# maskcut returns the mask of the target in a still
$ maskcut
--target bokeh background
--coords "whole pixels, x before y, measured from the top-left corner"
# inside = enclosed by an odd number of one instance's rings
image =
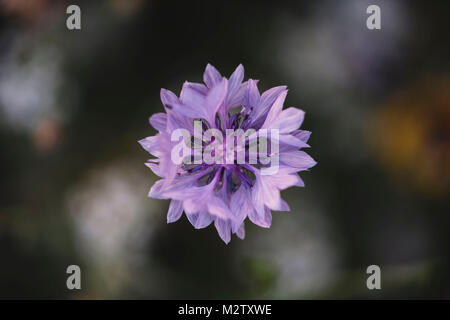
[[[125,0],[92,1],[0,0],[0,298],[122,299],[221,298],[313,299],[318,298],[450,298],[450,1],[393,1],[367,0],[277,2],[273,1],[159,1]],[[158,98],[161,86],[178,93],[184,80],[201,81],[205,64],[211,63],[228,77],[240,62],[245,66],[246,78],[260,79],[260,90],[284,84],[290,88],[286,105],[295,105],[307,113],[302,128],[312,131],[310,153],[319,164],[303,176],[307,188],[295,188],[282,192],[293,211],[275,213],[272,227],[267,230],[248,224],[246,240],[233,239],[228,246],[221,241],[213,227],[195,231],[185,217],[175,224],[166,224],[167,201],[147,198],[148,190],[157,177],[143,165],[149,156],[136,141],[155,133],[148,123],[149,115],[164,110]],[[382,291],[366,289],[366,268],[373,263],[382,267]],[[68,31],[65,10],[70,3],[81,6],[82,31]],[[75,263],[82,269],[82,291],[66,289],[66,268]],[[366,8],[370,3],[380,5],[382,30],[366,29]]]

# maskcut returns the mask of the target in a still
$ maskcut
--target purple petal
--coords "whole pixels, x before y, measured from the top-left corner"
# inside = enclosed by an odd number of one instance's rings
[[[300,170],[306,170],[316,165],[316,162],[306,153],[302,151],[296,150],[298,151],[293,151],[280,154],[280,162],[288,166],[290,166],[296,168]]]
[[[298,181],[296,185],[296,186],[301,187],[305,187],[305,185],[303,181],[298,174],[296,174],[298,177]]]
[[[148,197],[154,198],[157,199],[167,199],[167,197],[163,196],[162,190],[163,190],[165,180],[163,179],[156,181],[149,191]]]
[[[232,229],[235,233],[237,229],[242,223],[250,212],[254,210],[253,206],[251,204],[251,196],[247,189],[242,185],[241,185],[237,191],[235,191],[231,197],[230,204],[230,209],[233,215],[235,223],[232,223]]]
[[[278,174],[276,175],[281,175],[294,174],[299,171],[301,171],[294,167],[283,165],[285,164],[280,164],[279,167]]]
[[[145,165],[151,169],[153,173],[155,173],[157,176],[162,177],[162,175],[158,164],[151,162],[146,162]]]
[[[220,219],[221,218],[216,218],[215,222],[215,226],[217,230],[219,235],[223,241],[227,244],[230,242],[231,238],[230,229],[230,225],[228,221]]]
[[[240,64],[229,78],[229,91],[230,93],[234,93],[239,87],[244,77],[244,68],[242,64]]]
[[[183,211],[182,206],[182,201],[174,200],[173,199],[170,203],[168,212],[167,217],[167,223],[171,223],[177,221],[181,216]]]
[[[175,188],[171,188],[164,191],[165,196],[167,196],[173,199],[184,200],[183,205],[184,211],[188,214],[193,214],[199,212],[207,211],[212,215],[219,217],[226,220],[230,218],[232,214],[228,207],[221,198],[214,195],[214,186],[217,179],[214,179],[210,184],[202,187],[189,186],[192,180],[189,181]]]
[[[169,109],[172,109],[174,105],[176,105],[180,104],[180,102],[178,98],[174,93],[169,90],[165,89],[161,89],[160,92],[160,94],[161,100],[164,106]]]
[[[280,174],[278,174],[270,176],[271,180],[271,182],[274,186],[280,190],[283,190],[293,186],[295,186],[299,183],[300,177],[296,174],[288,174],[284,175]]]
[[[308,141],[311,134],[311,132],[310,131],[302,130],[296,130],[290,134],[294,135],[297,138],[301,140],[306,143]]]
[[[153,114],[149,119],[150,124],[157,130],[160,131],[165,131],[167,126],[167,114],[165,113],[155,113],[157,114]]]
[[[287,145],[292,147],[296,147],[296,149],[300,148],[309,147],[309,145],[304,142],[293,135],[281,134],[279,137],[280,151],[283,145]]]
[[[281,94],[287,89],[287,86],[278,86],[267,90],[261,95],[261,99],[260,102],[263,108],[267,109],[270,108],[279,96]]]
[[[226,99],[225,104],[228,108],[232,108],[231,103],[234,99],[234,97],[238,92],[239,90],[244,77],[244,68],[241,63],[229,78],[228,87],[228,91]]]
[[[193,133],[193,126],[192,121],[189,117],[184,115],[177,112],[178,108],[176,106],[175,110],[167,110],[168,117],[167,122],[167,132],[172,132],[177,129],[180,128],[184,128],[188,130],[192,133]]]
[[[230,210],[223,200],[215,196],[211,196],[207,204],[207,206],[209,213],[215,216],[219,217],[223,219],[228,219],[232,218],[232,214]]]
[[[167,125],[167,129],[170,131],[182,127],[189,129],[191,125],[183,118],[188,117],[195,117],[200,112],[191,106],[186,107],[182,103],[174,93],[170,91],[165,89],[161,89],[161,100],[163,104],[166,108],[166,112],[168,113]],[[189,86],[189,90],[194,93],[196,98],[200,94],[195,90],[190,87]],[[188,98],[194,98],[189,96]],[[186,92],[183,93],[186,95]]]
[[[187,214],[187,217],[191,224],[197,229],[201,229],[206,227],[210,225],[213,220],[212,216],[205,212],[201,212],[199,213],[191,214]]]
[[[252,200],[253,204],[257,210],[258,214],[263,215],[263,210],[262,212],[261,204],[263,204],[271,209],[276,210],[280,209],[280,191],[275,187],[271,181],[272,176],[259,176],[257,175],[255,184],[252,191]]]
[[[272,220],[272,216],[270,210],[266,207],[264,210],[262,217],[254,211],[249,214],[249,219],[255,224],[261,227],[265,228],[269,228],[271,225]]]
[[[254,107],[259,103],[260,97],[259,91],[257,87],[257,81],[250,79],[249,79],[247,83],[247,89],[244,95],[244,99],[243,104],[246,108],[249,108]]]
[[[247,89],[248,84],[247,81],[245,82],[243,82],[239,87],[236,92],[229,100],[227,98],[226,105],[228,110],[235,107],[243,105],[244,96]]]
[[[196,180],[196,176],[187,176],[185,177],[179,177],[176,179],[174,179],[168,184],[164,190],[164,196],[177,200],[184,200],[190,196],[195,196],[195,187],[194,187]],[[187,213],[193,213],[197,211],[186,210],[186,208],[184,208]],[[186,190],[192,191],[189,195]],[[177,167],[172,165],[175,169]],[[168,162],[170,163],[170,159]],[[168,179],[163,179],[166,180]]]
[[[287,86],[277,86],[279,87],[274,87],[266,91],[262,94],[256,111],[254,115],[255,120],[259,118],[259,117],[263,117],[268,113],[269,109],[276,100],[281,93],[286,90]]]
[[[282,110],[285,99],[287,94],[287,90],[283,90],[278,96],[275,101],[270,108],[268,112],[268,114],[262,127],[263,128],[276,128],[278,129],[280,127],[276,127],[272,124],[278,119]]]
[[[210,124],[215,124],[215,116],[217,111],[223,102],[226,96],[227,92],[228,82],[226,78],[223,78],[218,84],[211,89],[206,98],[205,103],[206,104],[202,109],[205,113],[204,118],[210,122]]]
[[[184,91],[188,89],[191,90],[193,90],[200,94],[204,96],[206,96],[208,92],[208,88],[203,84],[201,83],[197,83],[185,81],[185,82],[183,85],[182,90],[180,96],[181,97],[184,95]]]
[[[285,200],[281,199],[281,205],[279,210],[277,211],[290,211],[290,207],[289,206],[286,202]]]
[[[207,64],[203,77],[203,79],[204,83],[209,87],[207,88],[211,88],[223,79],[221,75],[216,68],[211,65],[212,64]]]
[[[276,121],[272,124],[273,128],[279,128],[281,133],[290,133],[290,132],[298,129],[301,125],[304,119],[304,111],[293,107],[291,107],[282,111]]]
[[[180,98],[182,104],[175,105],[174,108],[179,113],[192,118],[203,118],[205,113],[204,114],[205,96],[200,93],[192,87],[188,85],[185,85],[182,91]]]
[[[245,237],[245,228],[244,223],[242,223],[236,232],[235,232],[237,236],[241,239],[244,239]]]
[[[161,156],[162,152],[162,149],[160,144],[158,140],[158,135],[154,136],[150,136],[140,140],[138,142],[145,150],[154,156],[157,157]]]
[[[197,201],[196,199],[188,198],[184,200],[183,204],[183,208],[187,215],[188,214],[193,214],[200,211],[204,209],[204,205],[203,202]],[[174,195],[172,192],[171,197],[174,198],[181,198],[181,196],[177,197],[175,193]],[[184,192],[181,189],[177,191],[181,194],[180,195]]]

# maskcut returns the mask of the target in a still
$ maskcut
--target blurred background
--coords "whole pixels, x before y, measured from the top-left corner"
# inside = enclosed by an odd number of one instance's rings
[[[370,0],[276,2],[272,1],[245,2],[112,0],[100,1],[0,0],[0,298],[120,299],[223,298],[309,299],[322,298],[450,298],[450,1],[390,1]],[[136,141],[155,133],[148,123],[150,114],[163,111],[158,95],[162,87],[178,93],[184,80],[200,81],[207,62],[214,65],[227,77],[240,62],[244,65],[247,78],[259,79],[262,91],[277,85],[287,85],[290,89],[285,106],[295,105],[307,112],[303,128],[312,132],[309,152],[319,164],[302,175],[307,187],[285,190],[282,195],[291,206],[291,212],[275,212],[271,229],[262,229],[248,223],[245,241],[234,237],[228,246],[221,241],[213,227],[195,231],[185,217],[173,224],[166,225],[167,201],[146,198],[149,189],[157,177],[143,165],[149,156]],[[66,289],[66,268],[73,263],[82,269],[82,291]],[[381,267],[382,291],[366,289],[366,268],[373,263]],[[80,5],[82,30],[70,31],[66,28],[67,5]],[[366,8],[372,3],[381,7],[381,30],[366,29]]]

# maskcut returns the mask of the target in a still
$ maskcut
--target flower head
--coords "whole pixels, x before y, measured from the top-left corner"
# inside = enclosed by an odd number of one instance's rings
[[[297,173],[306,170],[317,164],[311,157],[299,149],[308,147],[307,142],[311,132],[299,129],[304,117],[304,111],[292,107],[282,110],[287,93],[286,86],[274,87],[260,94],[256,79],[243,82],[244,68],[240,64],[228,79],[224,77],[212,66],[208,64],[203,77],[204,83],[185,82],[179,98],[169,90],[161,89],[161,97],[166,113],[157,113],[150,117],[150,123],[159,133],[139,141],[143,148],[156,158],[148,160],[146,164],[155,174],[162,178],[155,183],[149,193],[149,197],[171,200],[167,216],[168,223],[177,221],[184,211],[188,219],[195,228],[205,228],[213,222],[222,240],[228,244],[232,232],[242,239],[245,235],[244,222],[247,217],[256,225],[266,228],[270,227],[272,218],[271,211],[290,211],[289,206],[280,196],[280,191],[293,186],[305,186]]]

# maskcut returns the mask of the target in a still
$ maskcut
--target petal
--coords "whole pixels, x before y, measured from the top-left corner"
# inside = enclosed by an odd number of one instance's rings
[[[196,107],[198,108],[193,107],[190,105],[177,105],[174,109],[175,111],[184,116],[191,118],[204,118],[204,112],[202,112],[201,108]]]
[[[293,186],[295,186],[301,182],[298,181],[302,179],[296,174],[288,174],[286,175],[276,174],[271,176],[270,175],[271,182],[274,186],[280,190],[283,190]]]
[[[314,166],[317,163],[308,154],[302,151],[298,150],[297,151],[293,151],[284,153],[280,153],[280,162],[288,166],[290,166],[296,168],[300,170],[306,170]]]
[[[260,117],[264,116],[268,113],[269,109],[281,93],[286,90],[287,86],[277,86],[279,87],[274,87],[264,92],[261,96],[257,110],[257,111],[254,115],[255,120],[259,118]]]
[[[268,108],[271,106],[283,91],[286,91],[287,87],[288,86],[278,86],[267,90],[261,95],[261,104]]]
[[[215,196],[212,196],[209,200],[207,204],[207,208],[210,214],[211,214],[225,220],[233,218],[232,212],[230,210],[223,200]]]
[[[252,191],[252,202],[255,209],[255,212],[261,217],[265,216],[264,215],[264,203],[263,194],[260,190],[261,188],[262,187],[254,185]],[[253,212],[253,211],[249,213],[249,217]]]
[[[204,84],[200,83],[191,82],[185,81],[184,85],[183,83],[182,92],[181,90],[180,98],[184,95],[184,91],[188,89],[191,90],[193,90],[202,95],[206,96],[208,92],[208,89]]]
[[[199,176],[191,176],[190,179],[185,182],[179,184],[175,187],[171,187],[164,191],[164,195],[173,199],[184,200],[183,204],[183,208],[186,213],[189,214],[206,211],[211,214],[225,219],[229,219],[231,215],[231,212],[221,198],[214,195],[214,188],[216,180],[211,181],[209,185],[198,187],[193,186],[193,185]]]
[[[241,84],[236,92],[230,99],[226,101],[226,105],[228,110],[235,107],[243,105],[244,96],[247,89],[248,84],[247,81]]]
[[[188,129],[192,126],[191,122],[187,121],[186,117],[195,117],[200,112],[189,106],[186,108],[174,93],[170,91],[165,89],[161,89],[160,96],[161,94],[161,100],[166,109],[168,115],[167,122],[167,130],[170,132],[178,128],[184,128]],[[189,88],[190,91],[195,92],[196,96],[200,94],[196,91],[190,87]]]
[[[283,90],[278,96],[275,101],[270,108],[268,114],[262,127],[263,128],[277,128],[278,130],[278,127],[274,127],[273,124],[278,118],[282,110],[285,99],[287,95],[287,90]]]
[[[182,94],[180,97],[180,100],[182,104],[174,105],[174,110],[186,116],[193,118],[203,118],[204,114],[205,96],[198,91],[187,83],[185,83],[183,87]]]
[[[167,110],[168,117],[167,120],[167,132],[171,133],[175,130],[180,128],[184,128],[191,132],[191,135],[193,131],[193,127],[192,118],[191,120],[189,116],[186,116],[178,112],[179,107],[178,109],[179,104],[177,104],[175,108],[172,110]]]
[[[203,77],[203,79],[204,83],[209,87],[207,88],[212,88],[214,85],[220,81],[221,81],[222,77],[218,70],[210,64],[207,64]]]
[[[262,204],[274,210],[278,210],[281,206],[280,199],[280,193],[279,189],[275,187],[271,181],[272,176],[261,176],[257,175],[255,184],[252,191],[252,201],[259,215],[261,216],[263,215]]]
[[[160,164],[158,170],[162,177],[164,177],[166,182],[164,188],[165,188],[171,185],[176,176],[178,170],[178,166],[174,165],[170,158],[170,156],[163,156],[162,155]]]
[[[171,223],[177,221],[181,216],[183,211],[182,206],[182,201],[174,200],[173,199],[170,203],[168,212],[167,217],[167,223]]]
[[[164,179],[162,179],[157,181],[156,181],[149,191],[148,197],[154,198],[157,199],[167,199],[167,197],[163,196],[162,191],[162,190],[164,186]]]
[[[272,127],[280,129],[280,133],[290,133],[290,132],[298,129],[301,125],[304,119],[304,111],[293,107],[291,107],[282,111],[281,113],[275,122],[271,124]]]
[[[163,104],[166,108],[171,109],[172,109],[174,105],[176,105],[180,104],[180,102],[178,98],[174,93],[169,90],[165,89],[162,88],[160,92],[160,97]]]
[[[232,224],[232,229],[235,233],[237,229],[242,223],[250,212],[254,210],[254,209],[251,203],[251,195],[249,191],[242,185],[232,194],[230,202],[230,209],[232,213],[234,218],[234,222]]]
[[[291,174],[296,174],[296,172],[300,171],[299,169],[289,166],[283,165],[285,164],[280,164],[279,166],[278,173],[276,174],[280,175]]]
[[[187,214],[187,217],[191,224],[197,229],[201,229],[206,227],[210,225],[213,220],[212,216],[205,212],[201,212],[199,213],[191,214]]]
[[[269,228],[271,225],[272,220],[272,216],[270,210],[266,207],[264,210],[263,216],[262,217],[254,211],[249,214],[249,219],[255,224],[261,227],[265,228]]]
[[[235,232],[237,236],[241,239],[244,239],[245,237],[245,227],[243,222],[241,225],[236,232]]]
[[[303,181],[298,174],[295,175],[297,175],[299,180],[298,181],[296,185],[296,186],[300,187],[304,187],[305,185]]]
[[[223,78],[219,83],[212,88],[206,97],[205,102],[205,106],[201,109],[205,112],[204,117],[212,126],[215,122],[215,116],[217,111],[223,102],[227,94],[228,82],[226,78]]]
[[[233,73],[230,77],[228,83],[228,91],[225,103],[228,109],[233,107],[234,106],[230,106],[230,101],[231,103],[233,99],[236,94],[237,94],[239,90],[244,77],[244,68],[241,63]]]
[[[163,151],[161,144],[159,143],[161,140],[161,136],[157,135],[155,136],[150,136],[140,140],[138,142],[145,150],[151,154],[156,157],[158,157],[162,155]]]
[[[197,199],[190,198],[183,200],[183,208],[186,213],[191,215],[196,213],[204,209],[204,205],[203,202],[197,201],[195,200]],[[180,190],[178,191],[181,193],[184,191]],[[178,197],[176,198],[182,198],[180,197],[182,196]]]
[[[194,197],[197,195],[195,191],[199,189],[194,186],[196,182],[197,176],[193,175],[194,176],[187,176],[182,178],[178,177],[178,178],[172,180],[170,184],[166,185],[164,191],[164,196],[170,198],[177,200],[184,200],[188,197]],[[189,189],[189,193],[185,191]],[[197,211],[195,211],[189,211],[193,213]],[[175,165],[171,167],[176,167]],[[184,210],[187,212],[189,210]],[[168,179],[163,179],[166,180]]]
[[[236,89],[237,91],[238,89],[241,84],[244,77],[244,68],[242,64],[240,64],[229,78],[229,92],[231,93],[235,93]]]
[[[215,226],[217,230],[219,235],[223,241],[227,244],[230,242],[231,238],[230,230],[230,226],[229,221],[226,221],[219,218],[216,218],[215,222]]]
[[[164,131],[166,130],[167,122],[167,114],[163,113],[155,113],[157,114],[153,114],[149,119],[150,124],[157,130],[160,131]]]
[[[291,133],[293,135],[304,142],[307,143],[311,134],[311,132],[310,131],[302,130],[295,130],[295,131]]]
[[[300,148],[309,147],[309,145],[304,142],[300,139],[292,135],[286,134],[281,134],[280,136],[279,134],[279,139],[280,149],[285,146],[289,148],[290,147],[295,147],[296,149]]]
[[[290,211],[290,208],[286,201],[285,202],[282,198],[281,201],[281,205],[279,210],[277,211]]]
[[[155,173],[157,176],[162,177],[161,172],[161,171],[158,164],[151,162],[146,162],[145,165],[151,169],[153,173]]]
[[[256,107],[259,102],[260,98],[259,89],[258,91],[257,85],[257,81],[252,79],[249,79],[247,83],[247,89],[244,95],[244,99],[243,104],[246,108]]]

